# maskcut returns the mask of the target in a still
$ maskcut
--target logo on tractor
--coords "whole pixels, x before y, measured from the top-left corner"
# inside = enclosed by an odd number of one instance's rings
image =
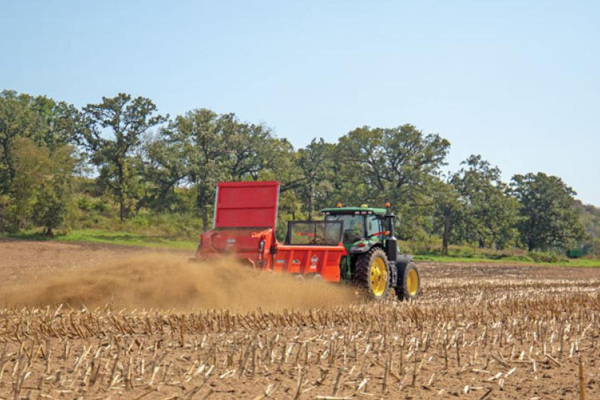
[[[227,238],[227,243],[229,244],[233,244],[236,243],[236,239],[234,238],[229,238],[228,240]]]
[[[313,255],[310,260],[311,262],[310,269],[316,269],[317,264],[319,260],[319,259],[317,255]]]

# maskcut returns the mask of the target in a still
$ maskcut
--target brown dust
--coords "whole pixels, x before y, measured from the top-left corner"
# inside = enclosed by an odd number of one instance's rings
[[[34,282],[14,284],[0,289],[0,304],[8,306],[28,306],[37,307],[51,305],[66,304],[76,307],[85,306],[89,308],[109,306],[128,309],[141,308],[186,311],[209,309],[226,309],[236,312],[252,311],[258,308],[267,311],[275,311],[285,309],[298,309],[334,307],[361,301],[351,287],[308,279],[303,280],[287,275],[260,271],[241,265],[232,258],[225,258],[199,264],[188,262],[174,255],[152,254],[138,256],[98,266],[73,270],[56,275],[37,277]]]

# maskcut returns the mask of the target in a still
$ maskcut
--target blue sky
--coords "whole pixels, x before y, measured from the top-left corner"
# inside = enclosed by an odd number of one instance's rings
[[[540,171],[562,177],[584,203],[600,204],[600,1],[457,1],[149,1],[0,1],[0,88],[47,96],[81,106],[121,92],[150,97],[163,113],[175,115],[203,106],[219,112],[235,112],[242,120],[265,123],[280,137],[286,137],[297,147],[305,146],[315,136],[332,142],[357,126],[391,127],[410,122],[427,133],[438,133],[452,142],[447,170],[454,170],[471,154],[479,154],[502,169],[505,181],[514,174]]]

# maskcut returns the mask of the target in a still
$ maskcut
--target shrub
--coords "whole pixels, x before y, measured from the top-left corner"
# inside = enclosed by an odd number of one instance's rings
[[[553,263],[561,261],[567,261],[567,258],[565,256],[557,254],[558,253],[549,252],[533,251],[535,252],[530,252],[529,255],[535,262],[542,262]]]
[[[82,196],[83,197],[79,197],[77,202],[79,209],[83,210],[84,211],[89,211],[92,207],[92,203],[88,197]]]

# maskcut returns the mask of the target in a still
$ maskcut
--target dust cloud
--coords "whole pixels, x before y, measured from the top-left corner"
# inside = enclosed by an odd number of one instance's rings
[[[214,309],[226,309],[238,312],[250,311],[260,308],[265,311],[275,311],[285,309],[325,308],[360,302],[360,298],[351,287],[309,279],[300,280],[290,275],[256,270],[241,265],[232,258],[224,258],[199,264],[189,262],[173,255],[143,255],[94,267],[76,269],[56,275],[39,278],[34,282],[0,288],[0,304],[13,307],[18,306],[42,307],[49,305],[68,304],[75,307],[85,306],[91,308],[107,306],[132,309],[137,308],[183,311]]]

